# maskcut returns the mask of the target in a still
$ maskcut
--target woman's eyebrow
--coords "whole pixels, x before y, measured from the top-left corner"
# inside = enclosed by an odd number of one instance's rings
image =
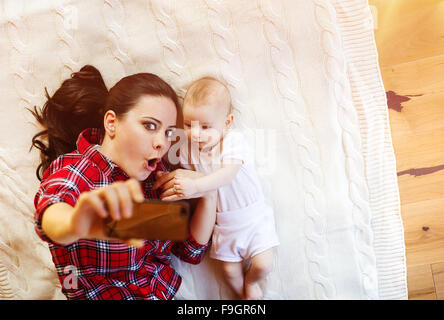
[[[163,123],[159,120],[155,118],[148,116],[144,116],[141,118],[146,119],[150,119],[160,124],[161,124]]]
[[[156,122],[161,125],[162,125],[162,122],[159,120],[155,118],[148,116],[144,116],[141,118],[146,119],[150,119]],[[176,124],[168,126],[168,128],[175,127],[176,127]]]

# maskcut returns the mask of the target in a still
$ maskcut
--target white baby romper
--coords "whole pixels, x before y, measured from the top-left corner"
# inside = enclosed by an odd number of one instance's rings
[[[203,156],[199,157],[199,151],[195,148],[190,152],[192,157],[189,161],[186,144],[180,148],[180,159],[182,167],[205,173],[209,173],[219,168],[223,158],[243,161],[238,173],[231,183],[218,189],[217,212],[216,223],[212,238],[212,245],[210,251],[210,257],[219,260],[233,262],[239,262],[280,244],[276,233],[273,210],[265,201],[260,182],[256,172],[253,155],[250,151],[245,139],[241,132],[237,130],[229,130],[223,140],[222,152],[215,147],[212,151],[212,159]]]

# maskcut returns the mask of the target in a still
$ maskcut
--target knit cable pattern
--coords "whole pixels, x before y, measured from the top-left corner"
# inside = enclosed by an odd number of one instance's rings
[[[0,244],[0,299],[16,299],[29,295],[29,286],[26,280],[23,276],[23,271],[20,262],[20,257],[14,249],[14,240],[17,236],[12,232],[11,227],[7,222],[14,222],[14,227],[22,230],[26,230],[27,235],[32,241],[30,244],[36,252],[43,249],[47,251],[47,248],[37,236],[33,229],[34,225],[33,215],[34,209],[32,202],[26,192],[29,186],[25,183],[16,169],[17,165],[14,160],[7,156],[12,151],[0,148],[0,178],[0,200],[3,206],[7,208],[14,208],[21,216],[15,216],[3,217]]]
[[[234,113],[238,115],[240,119],[234,118],[238,128],[248,128],[249,126],[258,127],[257,119],[254,111],[249,104],[249,92],[244,79],[241,57],[238,40],[236,38],[233,29],[233,20],[229,10],[224,5],[222,0],[204,0],[207,10],[209,27],[211,34],[212,45],[219,59],[220,67],[220,73],[223,80],[229,88],[231,94]]]
[[[68,4],[68,1],[62,1],[57,0],[52,2],[53,4],[53,11],[55,15],[55,27],[58,37],[59,49],[57,52],[60,58],[62,65],[60,75],[63,80],[72,73],[78,71],[80,68],[80,49],[75,37],[75,30],[77,29],[78,19],[78,14],[77,7]]]
[[[103,4],[103,14],[108,33],[110,43],[109,47],[111,51],[113,58],[120,63],[126,75],[131,75],[136,68],[134,61],[131,59],[127,45],[128,37],[125,30],[125,10],[122,1],[116,0],[105,0]]]
[[[371,215],[368,190],[365,178],[364,163],[361,151],[361,144],[357,116],[351,95],[350,85],[347,76],[346,62],[342,53],[340,33],[338,31],[336,22],[336,12],[330,1],[322,0],[313,0],[314,4],[316,21],[321,29],[321,45],[325,55],[325,66],[326,74],[331,81],[332,89],[338,110],[338,121],[341,129],[342,143],[344,151],[346,172],[349,183],[349,196],[352,203],[352,217],[355,228],[354,234],[356,247],[358,252],[358,259],[359,267],[362,273],[364,294],[369,299],[378,299],[378,286],[376,262],[373,244],[373,232],[371,228]]]
[[[174,16],[175,11],[174,4],[175,4],[174,0],[166,0],[160,1],[150,0],[149,5],[150,9],[156,21],[156,33],[163,48],[163,61],[173,78],[172,83],[177,83],[179,78],[183,82],[182,78],[189,79],[189,76],[186,70],[187,58],[184,46],[181,41],[180,31]],[[173,86],[179,97],[183,99],[187,90],[184,87],[178,88]]]
[[[34,224],[33,216],[34,208],[30,201],[26,201],[29,197],[24,190],[26,190],[27,186],[19,174],[13,169],[13,165],[10,158],[9,160],[7,151],[0,147],[0,174],[2,178],[0,179],[1,201],[9,204],[13,207],[17,208],[20,213],[22,213],[24,219]]]
[[[13,75],[14,85],[21,102],[27,107],[33,107],[37,98],[36,89],[36,82],[33,74],[34,64],[34,54],[29,44],[30,40],[29,37],[31,33],[27,22],[24,1],[20,0],[9,0],[3,2],[4,13],[6,22],[6,31],[11,45],[11,49],[9,54],[10,58],[10,64]]]
[[[312,126],[300,88],[300,79],[294,61],[294,56],[285,33],[277,24],[284,15],[277,11],[270,0],[262,0],[257,3],[263,15],[263,32],[268,43],[271,62],[274,72],[275,80],[278,91],[284,102],[284,111],[287,121],[288,130],[296,147],[293,157],[298,159],[303,169],[304,209],[306,214],[305,229],[305,236],[306,240],[305,253],[308,260],[310,277],[314,283],[314,291],[317,299],[334,299],[336,294],[335,288],[328,271],[328,247],[325,234],[326,228],[326,216],[319,210],[325,202],[321,189],[323,181],[323,174],[321,170],[319,148],[316,142],[311,138]]]

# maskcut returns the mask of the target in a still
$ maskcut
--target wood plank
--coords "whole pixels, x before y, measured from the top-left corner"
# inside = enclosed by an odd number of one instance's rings
[[[437,264],[432,264],[432,272],[434,280],[436,296],[438,300],[444,300],[444,263],[435,263]]]
[[[407,265],[428,264],[436,263],[444,260],[444,219],[442,218],[444,214],[444,196],[440,198],[407,204],[403,204],[401,208],[404,230],[404,234],[406,246],[406,255]]]
[[[388,68],[381,69],[385,89],[389,94],[388,104],[391,109],[389,115],[392,132],[392,136],[395,141],[400,136],[415,134],[421,134],[438,129],[444,128],[444,110],[443,106],[444,96],[444,60],[444,55],[424,60],[421,60]]]
[[[375,34],[380,60],[381,66],[389,66],[443,54],[444,52],[444,18],[444,2],[441,0],[370,0],[369,4],[376,7],[376,19],[374,19],[376,24]]]
[[[409,296],[409,300],[436,300],[434,282],[432,273],[431,266],[427,264],[424,265],[408,266],[407,271],[407,277]]]
[[[431,265],[432,271],[433,274],[444,273],[444,260],[443,262],[435,263]]]
[[[423,134],[406,135],[393,137],[394,148],[397,161],[397,170],[398,174],[402,174],[407,170],[412,169],[431,168],[435,167],[436,170],[444,170],[444,128],[442,128]],[[416,174],[426,174],[428,170],[418,170]]]
[[[398,177],[398,182],[401,200],[401,204],[406,204],[413,203],[426,200],[431,200],[440,198],[444,198],[444,170],[442,170],[437,172],[430,174],[422,176],[403,175]]]
[[[376,23],[375,35],[384,85],[388,95],[390,125],[397,163],[398,172],[405,173],[398,177],[401,200],[401,210],[405,233],[409,294],[409,299],[444,299],[444,218],[444,169],[425,175],[420,174],[427,172],[423,168],[438,167],[444,163],[444,106],[444,29],[444,0],[369,0]]]

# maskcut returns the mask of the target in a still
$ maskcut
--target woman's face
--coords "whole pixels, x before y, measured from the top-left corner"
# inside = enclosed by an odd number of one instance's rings
[[[169,98],[161,96],[152,96],[146,95],[141,97],[133,108],[120,119],[115,119],[115,135],[112,139],[113,143],[113,147],[114,161],[132,178],[143,181],[156,169],[157,164],[169,149],[171,144],[168,137],[172,135],[176,127],[177,111],[176,107],[173,101]]]

